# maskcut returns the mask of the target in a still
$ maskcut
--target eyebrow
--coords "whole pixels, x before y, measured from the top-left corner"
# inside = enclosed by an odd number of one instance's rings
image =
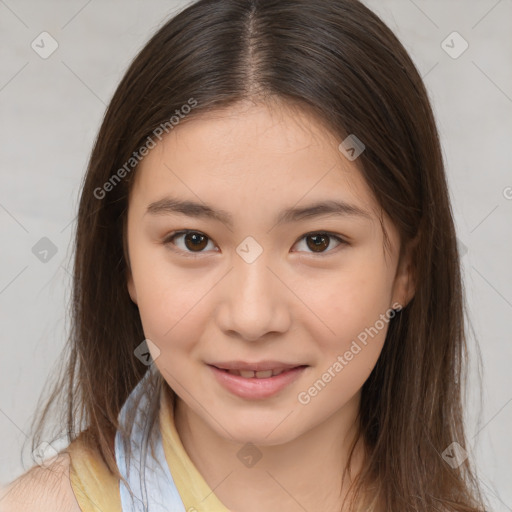
[[[372,221],[372,215],[367,211],[355,205],[347,203],[341,200],[325,200],[307,205],[303,207],[292,207],[282,210],[275,218],[275,225],[285,224],[307,219],[330,215],[337,216],[348,216],[365,218]],[[155,215],[180,214],[196,218],[213,219],[222,223],[231,228],[233,225],[233,216],[227,211],[220,209],[215,209],[207,204],[195,202],[190,200],[182,200],[170,197],[166,197],[150,204],[147,208],[146,214]]]

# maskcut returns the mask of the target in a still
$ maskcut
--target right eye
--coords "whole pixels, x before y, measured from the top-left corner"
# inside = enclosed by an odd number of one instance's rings
[[[197,255],[206,252],[203,250],[208,244],[209,237],[203,233],[191,230],[182,230],[172,233],[164,239],[163,244],[171,250],[178,253],[182,253],[186,257],[197,257]],[[182,244],[179,248],[180,243],[175,243],[175,240],[178,240],[182,238]],[[178,246],[178,249],[174,248]]]

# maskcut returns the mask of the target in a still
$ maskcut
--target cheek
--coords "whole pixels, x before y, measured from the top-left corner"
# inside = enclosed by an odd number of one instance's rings
[[[306,303],[312,314],[307,314],[311,319],[310,328],[316,331],[316,338],[326,351],[337,350],[342,350],[361,334],[363,339],[365,331],[371,327],[390,309],[391,282],[389,269],[386,268],[384,262],[361,258],[357,265],[352,265],[335,273],[331,272],[323,278],[318,276],[301,291],[301,296],[307,297]],[[385,337],[385,331],[379,323],[379,331],[383,330],[381,337]],[[320,329],[323,335],[318,336]]]
[[[137,303],[144,331],[147,337],[164,346],[168,343],[168,339],[177,337],[177,333],[194,325],[197,320],[197,313],[202,298],[205,294],[205,283],[198,278],[194,279],[190,271],[186,272],[172,267],[168,262],[165,254],[159,254],[156,258],[154,249],[145,251],[140,249],[135,250],[131,258],[133,279],[137,297]]]
[[[168,381],[171,386],[178,386],[188,373],[188,363],[196,357],[194,351],[205,327],[204,322],[208,317],[201,308],[200,295],[192,292],[189,287],[176,288],[176,283],[171,283],[164,281],[155,281],[152,288],[149,281],[145,285],[139,301],[139,310],[142,324],[146,338],[150,339],[158,348],[158,357],[153,357],[159,370]]]
[[[155,282],[153,287],[148,280],[144,285],[143,290],[138,293],[138,303],[141,319],[146,335],[153,338],[164,347],[177,341],[182,345],[198,331],[205,315],[202,311],[201,299],[206,294],[189,286],[181,286],[173,280],[168,282],[160,280]]]
[[[312,376],[309,388],[304,389],[299,401],[303,404],[314,402],[320,407],[332,411],[346,402],[358,392],[374,368],[383,347],[390,319],[389,300],[391,289],[390,271],[383,262],[361,258],[357,265],[350,266],[350,271],[337,273],[336,278],[327,279],[317,288],[318,292],[311,297],[311,303],[325,324],[319,324],[318,320],[310,323],[311,335],[318,345],[322,355]],[[312,410],[307,408],[306,414],[312,414]]]
[[[315,411],[323,410],[326,414],[335,412],[338,408],[349,402],[359,391],[373,370],[382,350],[390,320],[388,313],[386,289],[364,284],[366,279],[349,283],[362,286],[355,291],[351,286],[344,287],[347,283],[339,283],[329,296],[324,296],[325,306],[322,318],[329,329],[317,323],[310,331],[310,335],[317,345],[319,357],[316,363],[316,367],[307,385],[296,398],[303,405],[315,402],[315,407],[306,407],[304,413],[314,418]]]

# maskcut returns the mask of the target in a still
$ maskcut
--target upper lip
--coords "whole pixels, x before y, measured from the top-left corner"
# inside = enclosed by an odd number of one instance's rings
[[[308,366],[298,363],[285,363],[277,361],[272,361],[268,360],[266,361],[253,362],[239,361],[231,361],[210,363],[211,366],[214,366],[220,369],[233,370],[250,370],[254,371],[277,370],[285,370],[301,366]]]

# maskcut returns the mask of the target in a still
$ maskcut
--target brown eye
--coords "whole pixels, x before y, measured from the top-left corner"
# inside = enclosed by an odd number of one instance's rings
[[[324,234],[317,235],[308,235],[306,238],[308,247],[315,252],[322,252],[323,250],[328,248],[330,242],[329,240],[329,236]]]
[[[208,238],[206,236],[196,232],[192,232],[184,235],[185,246],[189,249],[193,251],[197,250],[200,251],[206,247]]]
[[[182,253],[186,256],[194,256],[197,254],[201,254],[211,241],[210,241],[209,237],[202,233],[194,231],[182,231],[172,234],[164,240],[164,244],[174,251]],[[180,243],[174,242],[180,239],[184,240]]]
[[[299,239],[298,244],[302,243],[302,240],[305,240],[306,249],[305,250],[306,253],[315,253],[320,254],[333,252],[332,243],[332,239],[334,239],[337,245],[334,246],[334,249],[338,245],[348,245],[348,243],[340,237],[329,233],[321,232],[311,233],[304,235]]]

